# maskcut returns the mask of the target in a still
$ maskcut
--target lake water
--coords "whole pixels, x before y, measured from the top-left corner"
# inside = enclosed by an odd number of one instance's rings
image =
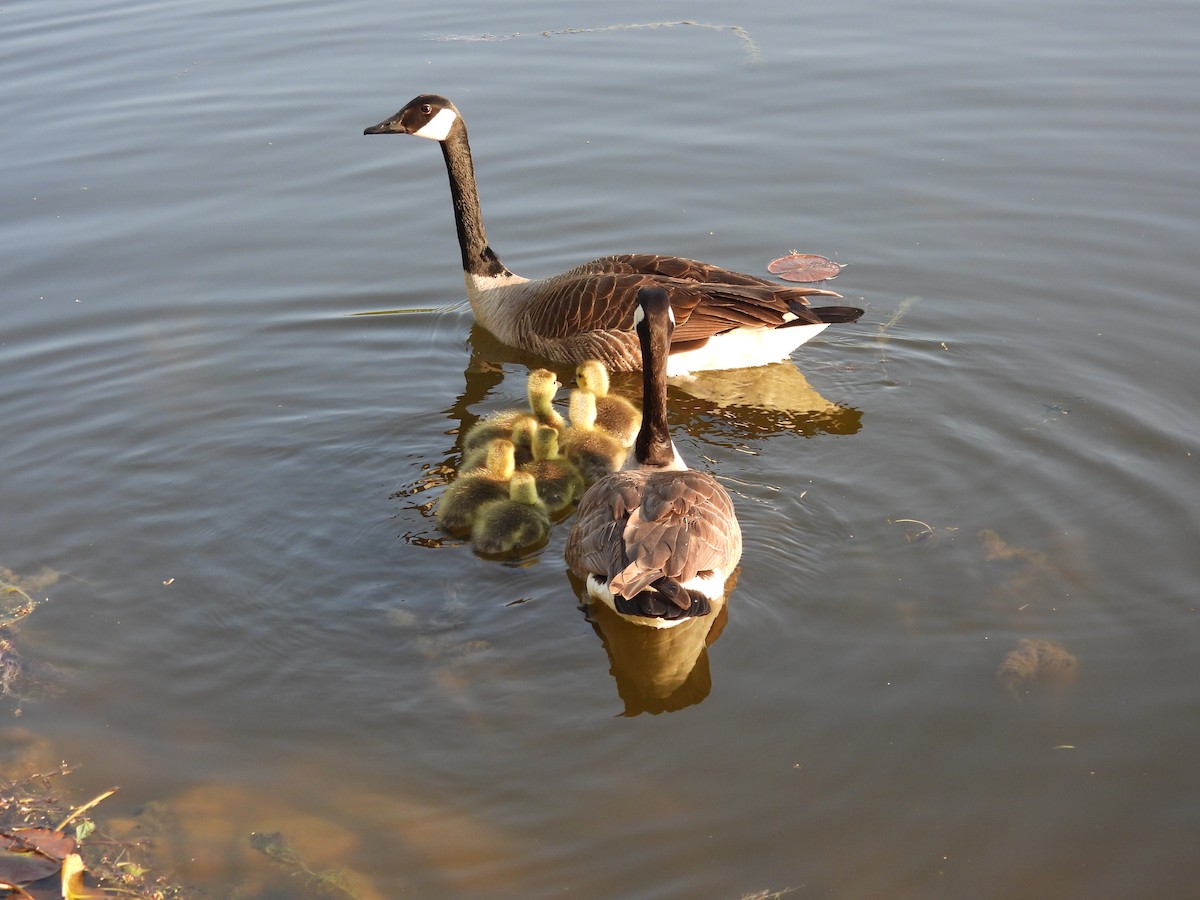
[[[315,870],[341,869],[357,897],[741,897],[765,890],[834,898],[1185,897],[1196,891],[1200,826],[1200,421],[1198,385],[1200,15],[1192,2],[730,4],[327,4],[103,1],[15,4],[0,11],[5,177],[0,184],[0,416],[3,420],[0,565],[27,579],[54,570],[46,601],[12,630],[13,645],[54,690],[6,703],[0,745],[51,767],[68,760],[77,801],[121,785],[94,814],[112,832],[169,820],[155,845],[160,870],[218,896],[301,897],[302,879],[275,870],[248,836],[276,832]],[[361,134],[423,90],[451,96],[469,122],[489,237],[510,268],[533,277],[614,251],[672,252],[755,272],[794,248],[849,264],[832,286],[868,311],[856,326],[833,326],[783,365],[671,388],[673,434],[683,456],[732,490],[747,543],[725,611],[666,642],[583,613],[562,560],[565,524],[542,551],[511,564],[485,560],[438,533],[428,512],[457,456],[456,429],[522,400],[530,360],[471,328],[442,161],[432,143]]]

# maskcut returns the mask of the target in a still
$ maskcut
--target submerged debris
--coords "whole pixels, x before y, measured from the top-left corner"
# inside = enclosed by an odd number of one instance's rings
[[[302,881],[307,889],[313,896],[334,898],[355,896],[346,875],[338,869],[331,868],[318,871],[311,868],[300,853],[287,843],[280,832],[264,833],[255,832],[249,835],[250,845],[292,876]]]
[[[46,598],[37,599],[35,595],[59,580],[59,573],[46,567],[36,575],[21,577],[6,567],[0,569],[0,695],[14,699],[17,704],[13,711],[13,716],[20,716],[24,702],[56,692],[57,673],[47,665],[28,661],[19,652],[15,637],[15,626],[34,611]]]
[[[1014,695],[1027,694],[1037,690],[1061,691],[1067,689],[1074,681],[1078,668],[1078,659],[1060,643],[1041,639],[1020,639],[1017,648],[1007,654],[997,670],[997,679]]]

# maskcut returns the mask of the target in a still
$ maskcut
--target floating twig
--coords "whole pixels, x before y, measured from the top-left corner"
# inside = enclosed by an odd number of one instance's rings
[[[55,827],[54,831],[61,831],[68,824],[81,815],[94,807],[104,800],[116,793],[119,789],[117,786],[102,793],[87,803],[73,810]]]
[[[930,534],[934,533],[935,529],[927,523],[923,521],[910,518],[902,518],[891,520],[891,524],[908,523],[917,524],[923,526]]]
[[[546,37],[561,35],[595,33],[628,30],[666,28],[684,26],[732,32],[742,44],[749,56],[751,63],[758,63],[761,59],[761,51],[757,44],[745,29],[737,25],[703,23],[692,20],[645,23],[631,23],[592,27],[578,27],[543,31],[536,33]],[[427,39],[439,41],[496,42],[531,36],[533,33],[515,32],[510,34],[498,35],[488,33],[463,35],[446,34],[433,36]]]

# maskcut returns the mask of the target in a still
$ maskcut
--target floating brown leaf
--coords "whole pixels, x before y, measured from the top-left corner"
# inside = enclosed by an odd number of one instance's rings
[[[15,884],[25,884],[39,880],[59,870],[59,862],[36,850],[18,839],[5,835],[0,835],[0,881]]]
[[[76,842],[73,837],[62,832],[46,828],[31,827],[14,829],[8,836],[41,853],[57,861],[61,861],[74,851]]]
[[[784,280],[805,283],[824,281],[836,277],[843,266],[825,257],[812,254],[802,254],[794,251],[787,256],[776,259],[769,263],[767,267],[768,271]]]

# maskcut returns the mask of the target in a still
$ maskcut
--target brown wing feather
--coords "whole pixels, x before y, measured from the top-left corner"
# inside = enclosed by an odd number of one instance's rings
[[[695,260],[679,257],[650,254],[617,254],[597,259],[578,267],[575,271],[591,274],[603,273],[616,274],[639,274],[664,277],[697,283],[747,285],[764,285],[779,287],[776,282]]]
[[[674,344],[704,339],[743,325],[780,327],[789,313],[813,325],[823,321],[807,308],[807,296],[816,293],[837,297],[835,293],[760,282],[745,285],[716,282],[703,282],[652,274],[624,273],[596,273],[587,271],[589,264],[547,280],[524,312],[533,333],[550,340],[560,340],[597,330],[630,331],[639,290],[645,287],[662,287],[667,290],[675,318]]]
[[[787,286],[691,260],[640,254],[601,258],[539,283],[519,312],[517,333],[525,335],[525,347],[549,358],[569,363],[594,357],[618,372],[640,367],[640,351],[632,326],[638,291],[645,287],[663,287],[668,293],[675,319],[671,353],[700,347],[712,337],[742,326],[782,327],[794,316],[798,323],[820,324],[825,320],[807,307],[807,297],[814,294],[838,297],[834,292],[805,287]]]

